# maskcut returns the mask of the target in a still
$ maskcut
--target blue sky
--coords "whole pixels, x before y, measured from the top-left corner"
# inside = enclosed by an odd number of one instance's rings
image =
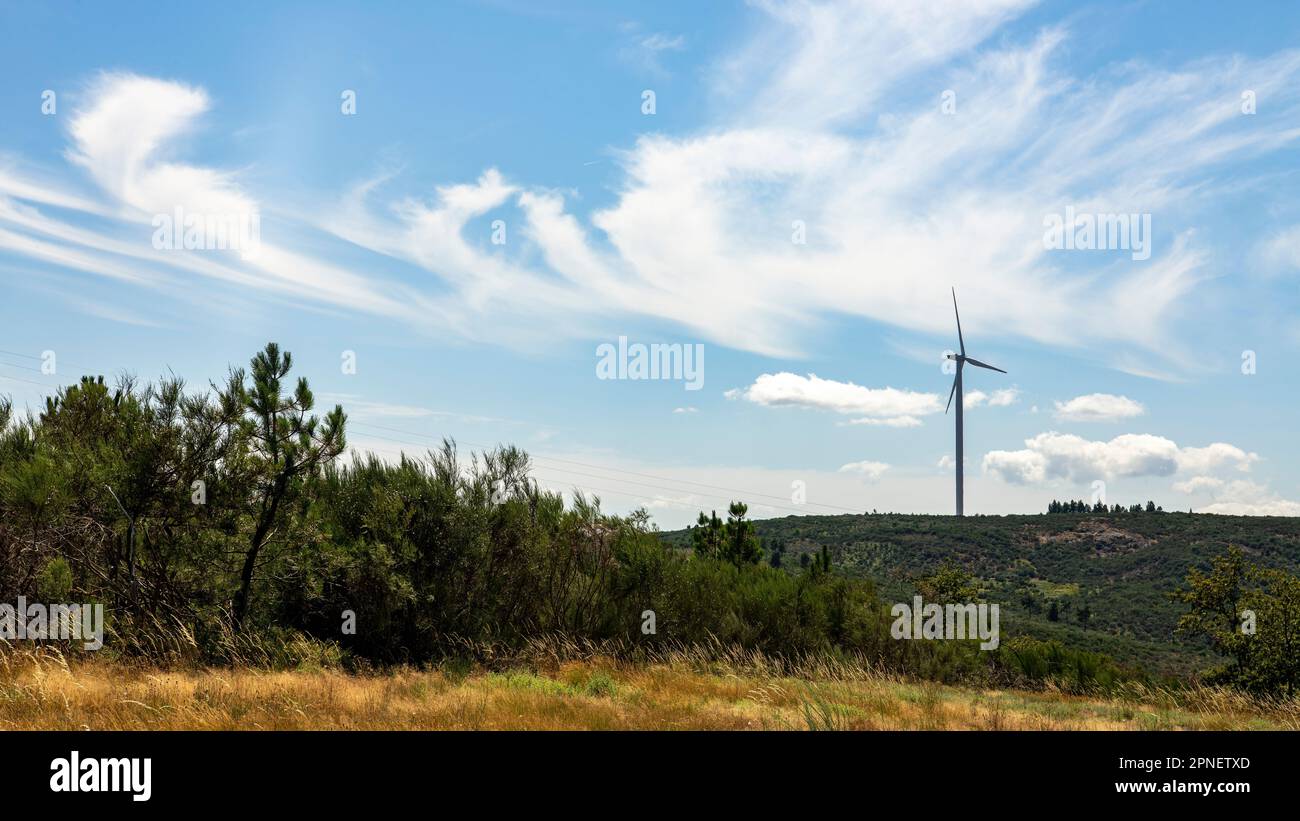
[[[956,344],[949,287],[956,286],[970,354],[1011,372],[967,371],[967,512],[1038,512],[1052,497],[1088,497],[1104,481],[1108,500],[1226,513],[1300,515],[1293,360],[1300,352],[1300,199],[1300,12],[1293,4],[976,2],[535,3],[469,0],[434,4],[230,3],[161,14],[145,9],[0,3],[0,393],[33,410],[58,386],[84,373],[184,374],[197,390],[273,338],[289,349],[321,399],[349,410],[353,447],[391,457],[454,436],[465,449],[511,441],[533,452],[543,485],[594,492],[616,513],[645,505],[665,528],[742,497],[759,516],[877,510],[951,512],[953,432],[941,355]],[[703,388],[688,391],[685,379],[598,379],[598,348],[619,341],[703,346]],[[158,218],[257,214],[257,250],[159,247]],[[1049,248],[1044,226],[1066,213],[1150,225],[1147,248]],[[42,373],[43,352],[55,352],[56,373]]]

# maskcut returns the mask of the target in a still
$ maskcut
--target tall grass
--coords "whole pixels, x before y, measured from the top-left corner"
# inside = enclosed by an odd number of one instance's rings
[[[1300,704],[1293,700],[1261,699],[1210,687],[1170,688],[1130,683],[1106,696],[1082,696],[1051,688],[1039,691],[968,688],[910,679],[843,659],[774,659],[752,650],[700,647],[663,649],[634,660],[606,654],[611,648],[596,643],[558,639],[531,642],[525,654],[493,657],[489,648],[475,648],[485,662],[450,657],[439,664],[356,673],[332,664],[299,663],[294,669],[187,666],[162,668],[137,660],[65,655],[56,647],[0,647],[0,729],[732,729],[815,730],[927,729],[1300,729]]]

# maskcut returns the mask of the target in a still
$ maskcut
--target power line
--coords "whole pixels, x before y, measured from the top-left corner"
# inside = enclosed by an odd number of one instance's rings
[[[65,364],[72,366],[75,369],[88,373],[93,372],[97,374],[106,374],[112,372],[109,370],[101,369],[65,360]],[[0,354],[39,361],[44,361],[43,357],[19,352],[0,349]],[[26,368],[27,366],[14,364],[13,367],[21,367]],[[0,363],[1,364],[10,364],[8,363]]]
[[[557,462],[606,471],[631,475],[678,484],[684,484],[748,496],[766,498],[785,502],[786,497],[697,482],[669,477],[665,477],[617,468],[587,463],[550,456],[540,456],[530,453],[529,456],[539,461]],[[429,435],[363,422],[356,422],[352,424],[424,438],[438,438]],[[854,513],[860,512],[856,509],[835,505],[810,502],[806,504]],[[472,446],[488,449],[492,446],[465,440],[460,440]],[[405,442],[414,445],[421,444],[416,442]]]
[[[562,483],[582,489],[610,494],[631,495],[631,496],[642,495],[632,490],[600,487],[546,474],[536,469],[529,474],[548,483]],[[636,485],[671,492],[676,491],[680,492],[680,488],[671,488],[636,482],[618,477],[602,476],[557,468],[545,468],[557,472],[590,477],[612,482]],[[756,503],[764,507],[798,513],[803,512],[793,508],[761,502]],[[656,496],[657,499],[686,508],[698,507],[675,499]],[[370,434],[376,438],[401,444],[420,445],[418,443]],[[731,497],[708,494],[697,494],[705,498],[724,499],[731,501]]]
[[[38,373],[44,373],[38,368],[26,365],[15,363],[11,363],[0,359],[0,366],[2,366],[24,370],[30,371]]]
[[[47,389],[53,389],[55,386],[23,378],[10,376],[6,374],[0,374],[0,379],[2,379],[35,385]]]

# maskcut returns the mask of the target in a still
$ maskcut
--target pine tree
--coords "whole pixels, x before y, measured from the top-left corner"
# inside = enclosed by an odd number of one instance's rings
[[[254,495],[255,523],[240,574],[240,585],[233,600],[232,619],[237,628],[242,623],[247,613],[254,576],[259,556],[277,534],[284,519],[284,510],[298,494],[305,479],[314,475],[343,452],[346,446],[344,431],[346,417],[340,405],[326,415],[324,422],[310,413],[314,406],[314,398],[305,378],[299,378],[292,396],[282,392],[282,382],[292,368],[292,355],[281,351],[276,343],[270,343],[251,360],[251,384],[246,384],[241,370],[232,374],[230,389],[242,403],[248,415],[243,426],[251,441],[258,473]]]
[[[755,532],[753,523],[745,518],[747,514],[747,505],[738,501],[734,501],[729,505],[728,520],[723,529],[723,558],[739,566],[745,564],[756,564],[761,561],[763,555],[761,546]]]
[[[714,510],[711,516],[707,516],[702,512],[698,515],[697,526],[691,529],[692,541],[696,555],[705,558],[720,558],[723,539],[723,524]]]

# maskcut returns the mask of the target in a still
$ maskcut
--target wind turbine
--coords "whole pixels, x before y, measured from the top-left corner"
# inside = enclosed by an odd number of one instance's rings
[[[1005,373],[1006,371],[967,356],[962,335],[954,286],[953,291],[954,312],[956,317],[960,348],[960,354],[948,354],[947,358],[956,362],[956,373],[945,413],[951,408],[954,394],[957,398],[956,421],[956,516],[962,516],[964,491],[963,468],[964,461],[962,377],[964,364],[969,363],[975,366]]]

